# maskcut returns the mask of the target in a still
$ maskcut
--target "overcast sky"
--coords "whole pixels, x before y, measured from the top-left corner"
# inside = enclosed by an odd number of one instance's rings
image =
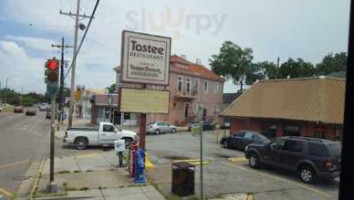
[[[334,52],[347,51],[347,47],[349,24],[349,0],[198,0],[181,0],[177,1],[165,0],[126,1],[118,0],[101,0],[94,19],[78,59],[77,68],[77,84],[84,85],[88,88],[103,88],[115,82],[115,75],[112,69],[120,63],[121,33],[123,29],[144,32],[172,37],[172,54],[186,54],[188,60],[195,62],[196,58],[200,58],[203,64],[209,67],[208,60],[212,54],[217,53],[222,43],[226,40],[230,40],[242,47],[249,47],[253,49],[254,55],[254,61],[271,61],[276,62],[278,56],[284,63],[289,57],[296,58],[300,57],[307,61],[317,64],[327,53]],[[74,20],[70,17],[59,14],[59,10],[75,12],[77,0],[0,0],[0,81],[3,88],[7,77],[9,87],[17,91],[30,92],[45,92],[44,76],[44,63],[46,59],[55,56],[60,59],[59,49],[52,48],[51,44],[60,44],[61,37],[65,37],[67,44],[72,45],[74,32]],[[96,0],[81,0],[81,13],[91,14]],[[65,53],[65,59],[71,61],[73,51],[69,48]],[[234,91],[236,87],[228,83],[225,87],[226,92]],[[82,23],[87,24],[89,19],[81,19]],[[65,84],[70,85],[68,77]]]

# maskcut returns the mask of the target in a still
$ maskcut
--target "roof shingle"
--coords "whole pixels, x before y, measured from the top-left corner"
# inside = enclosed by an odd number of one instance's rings
[[[284,119],[317,122],[332,124],[343,124],[345,88],[345,80],[341,79],[325,77],[325,78],[318,77],[316,78],[280,79],[276,80],[264,80],[257,82],[237,99],[220,114],[226,116],[246,117]]]

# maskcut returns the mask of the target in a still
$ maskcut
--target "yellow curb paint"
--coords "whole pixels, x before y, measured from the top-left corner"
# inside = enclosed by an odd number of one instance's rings
[[[75,155],[77,158],[82,158],[91,157],[95,157],[99,155],[98,153],[91,153],[89,154]]]
[[[262,173],[247,169],[246,168],[235,165],[229,164],[241,170],[245,171],[262,176],[267,177],[281,181],[290,183],[298,186],[304,189],[311,191],[324,197],[330,199],[332,199],[332,196],[326,193],[311,187],[307,185],[305,185],[292,181],[281,178],[274,176],[269,175]]]
[[[34,193],[36,188],[38,184],[39,178],[39,174],[42,172],[45,162],[44,158],[43,160],[41,160],[40,166],[35,178],[31,193],[31,199],[35,198],[34,197]]]
[[[242,162],[247,161],[247,158],[243,157],[236,157],[232,158],[228,158],[228,161],[231,162]]]
[[[173,163],[182,162],[187,162],[191,164],[192,165],[200,165],[200,160],[198,159],[190,159],[186,160],[173,160]],[[209,160],[204,160],[203,163],[203,165],[206,165],[211,164],[211,161]]]
[[[19,165],[25,164],[31,162],[28,160],[24,161],[18,162],[13,163],[0,166],[0,170],[1,169],[14,166]]]
[[[4,194],[5,196],[12,197],[12,193],[6,190],[5,189],[0,187],[0,193]]]

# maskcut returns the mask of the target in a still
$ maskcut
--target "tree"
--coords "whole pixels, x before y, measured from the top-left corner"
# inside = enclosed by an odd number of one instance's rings
[[[317,71],[319,75],[327,75],[333,73],[333,72],[344,71],[346,70],[347,60],[347,55],[345,52],[341,52],[333,55],[333,53],[331,53],[325,56],[321,62],[316,65],[317,67]]]
[[[230,41],[225,41],[220,49],[219,54],[214,54],[209,61],[213,71],[217,74],[222,76],[229,80],[232,80],[234,84],[240,84],[240,90],[242,93],[243,84],[251,84],[261,76],[259,70],[256,65],[252,65],[252,61],[253,57],[252,53],[252,49],[248,48],[243,49],[239,46]]]
[[[278,74],[279,70],[275,64],[272,62],[265,61],[261,62],[255,63],[257,69],[261,69],[263,72],[263,77],[265,78],[267,77],[269,79],[274,79],[278,78]]]
[[[108,87],[105,88],[108,90],[108,93],[114,93],[115,92],[115,88],[116,84],[113,84]]]
[[[290,58],[284,63],[282,63],[279,69],[279,74],[278,78],[287,78],[310,77],[316,75],[316,70],[312,63],[306,62],[299,58],[296,60],[292,60],[294,59]]]

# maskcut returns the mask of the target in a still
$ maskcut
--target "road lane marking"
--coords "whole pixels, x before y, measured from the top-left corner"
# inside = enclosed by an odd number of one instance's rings
[[[290,183],[298,186],[302,188],[316,193],[320,195],[329,199],[332,199],[332,196],[326,193],[316,189],[309,186],[305,185],[289,180],[275,176],[274,176],[252,170],[239,166],[228,163],[228,164],[241,170],[255,174],[260,176],[267,177],[281,181]]]
[[[12,197],[12,193],[6,190],[5,189],[0,187],[0,193],[4,194],[5,196]]]
[[[0,166],[0,170],[1,169],[14,166],[19,165],[25,164],[31,162],[28,160],[24,160],[26,161],[17,162],[4,165]]]
[[[233,158],[228,158],[228,161],[231,162],[243,162],[247,161],[247,158],[243,157],[231,157]]]

